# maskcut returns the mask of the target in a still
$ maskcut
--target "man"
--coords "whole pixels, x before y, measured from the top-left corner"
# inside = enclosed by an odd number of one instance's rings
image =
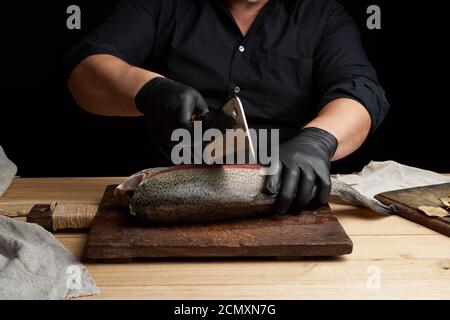
[[[161,144],[169,143],[172,130],[179,128],[192,129],[192,115],[203,115],[223,105],[230,96],[237,95],[242,99],[250,127],[257,128],[280,128],[280,174],[268,177],[266,186],[267,192],[275,192],[280,185],[277,206],[279,213],[300,212],[308,205],[317,206],[327,202],[331,186],[329,173],[330,161],[340,159],[354,152],[383,120],[389,108],[383,89],[379,85],[375,71],[365,55],[357,28],[340,4],[331,0],[122,0],[109,18],[67,55],[68,65],[72,71],[68,83],[73,96],[82,108],[91,113],[108,116],[144,116],[154,140]]]

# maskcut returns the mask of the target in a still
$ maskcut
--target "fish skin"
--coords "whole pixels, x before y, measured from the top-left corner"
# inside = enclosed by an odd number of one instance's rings
[[[142,178],[131,198],[130,207],[132,214],[148,222],[159,224],[175,224],[209,222],[238,218],[244,218],[269,213],[276,199],[276,195],[268,195],[263,192],[265,177],[265,168],[261,166],[251,165],[200,166],[177,166],[142,174]]]
[[[272,196],[264,192],[265,167],[256,165],[232,165],[214,166],[199,165],[195,166],[179,166],[163,168],[154,168],[141,171],[129,177],[115,189],[115,197],[118,204],[130,207],[130,212],[143,220],[157,224],[172,224],[208,222],[270,214],[272,208],[276,200],[277,189]],[[350,186],[332,177],[332,185],[330,200],[341,199],[349,204],[367,207],[376,212],[386,215],[395,214],[395,207],[385,205],[374,199],[366,197]]]
[[[330,201],[333,201],[337,199],[340,199],[351,205],[359,206],[363,206],[368,208],[374,211],[384,215],[390,215],[395,213],[397,211],[393,205],[386,205],[373,198],[369,198],[363,195],[351,186],[344,183],[340,181],[335,178],[331,178],[332,186],[330,196]]]
[[[146,179],[150,175],[165,169],[167,168],[149,168],[151,169],[146,169],[134,174],[126,179],[126,180],[115,189],[114,194],[115,199],[118,204],[124,206],[128,206],[135,191],[141,182]]]

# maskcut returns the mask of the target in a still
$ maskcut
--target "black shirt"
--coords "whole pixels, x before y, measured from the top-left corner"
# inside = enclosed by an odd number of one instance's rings
[[[345,97],[354,99],[362,103],[372,117],[372,131],[382,122],[389,108],[384,92],[379,83],[374,69],[365,54],[357,27],[341,5],[333,0],[270,0],[258,15],[247,34],[243,36],[223,0],[122,0],[108,18],[77,46],[67,54],[68,68],[72,69],[85,57],[95,54],[109,54],[120,58],[130,64],[153,71],[198,90],[213,109],[222,106],[230,96],[237,95],[242,99],[250,126],[257,128],[280,128],[282,140],[294,134],[317,115],[321,108],[334,99]]]

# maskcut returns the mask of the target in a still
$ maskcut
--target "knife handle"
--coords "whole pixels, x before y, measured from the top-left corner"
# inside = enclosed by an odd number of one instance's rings
[[[192,122],[199,121],[203,121],[203,116],[194,114],[191,119]]]

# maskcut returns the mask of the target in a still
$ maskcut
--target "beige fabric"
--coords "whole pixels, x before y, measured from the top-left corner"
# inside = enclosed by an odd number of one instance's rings
[[[0,300],[17,299],[64,299],[97,294],[99,291],[86,269],[80,262],[55,239],[53,235],[36,224],[22,222],[6,217],[0,216]]]
[[[348,175],[338,175],[337,180],[351,186],[366,197],[371,198],[378,194],[390,191],[423,186],[450,183],[450,176],[446,176],[430,171],[404,165],[398,163],[394,161],[377,162],[372,161],[359,173]]]
[[[7,157],[2,147],[0,145],[0,197],[1,197],[8,187],[15,176],[17,172],[17,168],[15,164],[7,158]]]

